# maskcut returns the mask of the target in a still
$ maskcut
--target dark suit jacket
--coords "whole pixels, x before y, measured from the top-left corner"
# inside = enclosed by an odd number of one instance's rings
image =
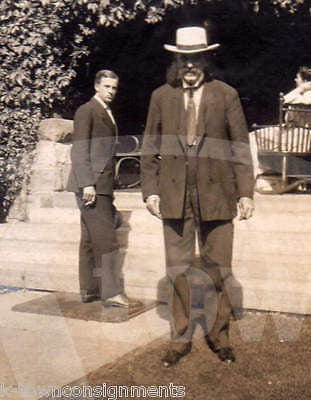
[[[75,114],[74,121],[73,143],[71,152],[72,168],[68,181],[67,190],[77,192],[85,186],[95,185],[97,194],[107,194],[112,195],[113,191],[114,173],[114,167],[113,156],[116,138],[116,128],[108,114],[101,104],[93,97],[89,102],[79,107]]]
[[[198,127],[199,143],[197,147],[197,183],[202,221],[232,219],[236,214],[236,206],[237,198],[244,196],[252,198],[254,185],[252,164],[248,141],[248,129],[238,95],[235,89],[220,81],[214,80],[204,84],[198,119]],[[150,104],[142,151],[142,183],[144,200],[151,194],[160,194],[160,207],[163,218],[182,218],[186,186],[186,130],[183,92],[181,88],[174,88],[166,84],[153,92]]]

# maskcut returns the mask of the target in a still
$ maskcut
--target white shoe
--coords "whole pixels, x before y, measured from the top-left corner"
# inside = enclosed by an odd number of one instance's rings
[[[104,305],[104,306],[111,307],[111,306],[116,307],[125,308],[129,308],[129,301],[126,295],[122,294],[117,294],[119,295],[114,296],[103,301]]]

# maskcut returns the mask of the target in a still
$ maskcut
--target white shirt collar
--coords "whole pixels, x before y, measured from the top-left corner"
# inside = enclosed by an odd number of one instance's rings
[[[108,104],[103,101],[98,95],[99,94],[95,94],[94,97],[98,102],[102,105],[109,115],[114,125],[115,123],[116,125],[116,123],[111,110]]]
[[[109,107],[99,96],[98,94],[95,94],[94,97],[105,109],[108,109]]]

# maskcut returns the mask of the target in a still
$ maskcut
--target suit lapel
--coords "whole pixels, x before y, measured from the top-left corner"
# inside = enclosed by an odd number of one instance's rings
[[[197,132],[198,138],[197,140],[199,145],[204,136],[208,134],[209,121],[212,119],[215,110],[214,109],[215,99],[214,94],[207,82],[204,85],[199,109],[198,122],[198,128]]]
[[[206,87],[204,84],[203,88],[202,95],[199,107],[198,117],[197,134],[197,139],[198,143],[199,143],[203,136],[205,132],[205,122],[206,112],[208,109],[206,102],[206,95],[207,97],[206,91]]]
[[[184,104],[184,95],[183,90],[179,87],[174,89],[173,100],[173,115],[175,119],[174,124],[176,128],[176,133],[179,141],[183,149],[186,149],[186,116]]]
[[[102,105],[94,98],[92,98],[91,101],[96,111],[100,116],[100,117],[106,125],[108,125],[111,130],[115,133],[116,133],[116,126],[111,119],[111,118],[108,113]]]

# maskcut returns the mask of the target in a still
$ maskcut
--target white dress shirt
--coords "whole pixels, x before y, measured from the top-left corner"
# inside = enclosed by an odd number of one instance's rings
[[[285,95],[284,98],[285,103],[294,104],[301,104],[310,105],[311,103],[311,84],[309,90],[306,84],[304,89],[304,87],[298,87],[293,90]]]
[[[116,123],[111,110],[109,106],[97,95],[99,94],[95,94],[94,97],[98,102],[102,105],[109,115],[114,125],[116,125]]]
[[[192,86],[188,85],[184,80],[183,83],[183,89],[193,88],[193,99],[195,107],[196,119],[197,120],[198,118],[199,108],[203,91],[203,86],[202,82],[204,78],[204,77],[203,73],[202,76],[196,84]],[[188,104],[189,94],[187,90],[184,90],[184,101],[185,109],[187,109]]]

